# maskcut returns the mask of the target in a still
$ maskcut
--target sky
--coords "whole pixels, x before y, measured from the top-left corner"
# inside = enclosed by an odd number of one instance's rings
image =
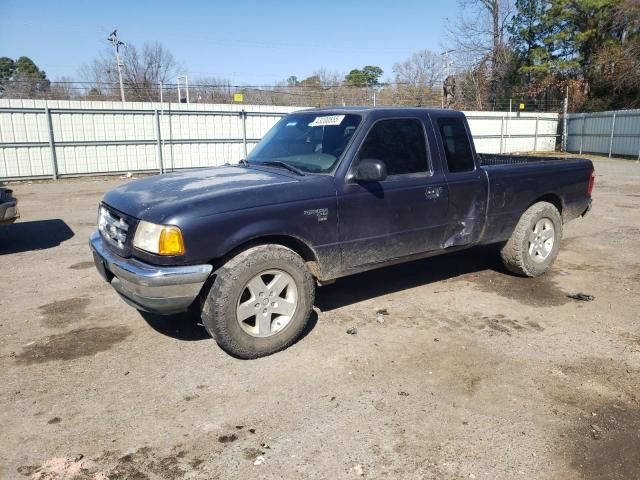
[[[53,80],[63,77],[79,78],[79,67],[110,47],[105,39],[115,27],[122,41],[138,46],[157,41],[171,51],[191,80],[206,77],[224,78],[241,85],[270,85],[294,75],[301,80],[320,68],[342,73],[368,65],[378,65],[385,71],[383,78],[393,78],[392,66],[418,50],[428,48],[440,53],[447,18],[453,21],[458,13],[458,2],[454,0],[380,0],[260,1],[254,0],[140,1],[105,0],[101,1],[59,0],[0,0],[0,55],[15,58],[28,55]]]

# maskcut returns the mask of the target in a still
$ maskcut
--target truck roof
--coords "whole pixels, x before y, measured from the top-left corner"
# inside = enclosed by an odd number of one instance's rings
[[[405,113],[411,113],[422,114],[426,112],[429,113],[434,113],[441,116],[446,115],[464,115],[460,111],[448,109],[441,109],[421,107],[401,107],[379,106],[332,106],[328,107],[324,107],[301,110],[298,112],[312,112],[335,113],[356,113],[364,115],[376,112],[381,112],[390,114]]]

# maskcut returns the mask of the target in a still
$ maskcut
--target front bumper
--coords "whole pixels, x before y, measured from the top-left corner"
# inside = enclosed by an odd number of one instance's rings
[[[97,230],[90,236],[90,245],[96,266],[103,279],[112,285],[125,301],[139,310],[160,314],[172,314],[186,311],[196,298],[212,271],[212,265],[170,266],[157,266],[145,263],[132,258],[122,258],[110,252]]]

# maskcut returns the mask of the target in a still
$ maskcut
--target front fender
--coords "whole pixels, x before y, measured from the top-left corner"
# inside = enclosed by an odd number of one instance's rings
[[[328,197],[301,202],[273,205],[212,216],[205,222],[199,222],[185,233],[190,254],[189,263],[210,262],[223,257],[243,245],[263,238],[276,237],[291,239],[292,243],[301,245],[317,259],[319,258],[318,251],[329,245],[335,245],[337,241],[337,199]]]

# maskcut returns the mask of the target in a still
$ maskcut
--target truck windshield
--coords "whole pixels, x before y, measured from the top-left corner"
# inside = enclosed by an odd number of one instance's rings
[[[326,173],[331,171],[346,148],[349,142],[361,120],[360,115],[348,114],[336,114],[310,113],[306,112],[288,115],[278,122],[265,136],[247,157],[248,163],[277,165],[283,163],[307,173]]]

